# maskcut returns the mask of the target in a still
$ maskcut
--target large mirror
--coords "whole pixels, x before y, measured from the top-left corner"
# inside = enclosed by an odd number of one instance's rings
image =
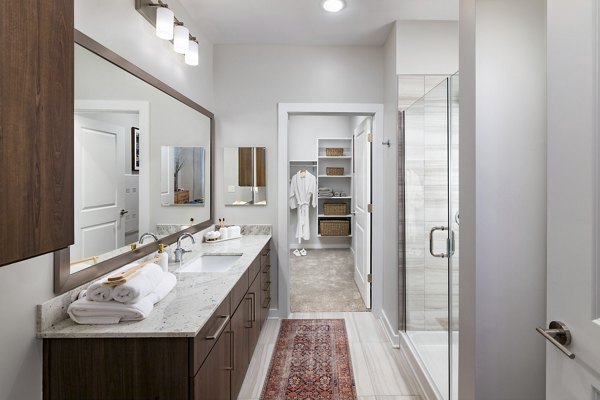
[[[179,234],[173,232],[173,226],[193,233],[212,224],[212,171],[214,140],[214,116],[205,109],[76,30],[74,62],[75,80],[74,190],[75,244],[68,250],[55,254],[55,291],[62,292],[92,279],[132,260],[154,252],[157,247],[157,240],[170,245]],[[163,162],[165,155],[168,163],[166,173],[171,176],[164,181],[165,169]],[[140,243],[142,234],[152,232],[156,238],[146,234],[146,242]],[[187,204],[195,207],[164,207],[173,204]]]
[[[224,150],[224,193],[225,205],[236,206],[247,206],[256,205],[263,206],[267,204],[266,191],[267,191],[266,178],[266,148],[262,147],[226,147]]]

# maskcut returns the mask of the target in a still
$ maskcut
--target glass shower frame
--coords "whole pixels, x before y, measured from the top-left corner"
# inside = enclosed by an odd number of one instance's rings
[[[402,139],[404,158],[404,283],[405,331],[441,397],[445,399],[457,399],[458,347],[458,256],[459,224],[458,201],[458,103],[459,83],[458,74],[444,79],[406,109],[401,115]]]

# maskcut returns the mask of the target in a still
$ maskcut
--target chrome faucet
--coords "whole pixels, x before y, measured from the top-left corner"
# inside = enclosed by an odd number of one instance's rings
[[[193,236],[189,233],[182,233],[184,234],[180,235],[177,241],[177,247],[174,252],[175,254],[175,262],[179,262],[183,261],[183,254],[190,252],[192,251],[190,250],[186,250],[181,247],[181,242],[184,238],[189,237],[191,240],[193,244],[195,244],[195,240]]]
[[[145,238],[150,237],[151,237],[155,240],[153,241],[157,241],[159,240],[157,236],[153,233],[144,233],[139,239],[139,244],[143,244]]]

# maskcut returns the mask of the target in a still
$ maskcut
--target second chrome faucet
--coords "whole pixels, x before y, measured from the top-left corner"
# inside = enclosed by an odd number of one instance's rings
[[[175,254],[175,262],[179,262],[183,261],[183,254],[190,252],[192,251],[190,250],[186,250],[181,247],[181,241],[187,237],[189,237],[190,238],[193,244],[195,244],[195,240],[193,236],[189,233],[182,233],[184,234],[180,235],[177,241],[177,247],[174,252]]]

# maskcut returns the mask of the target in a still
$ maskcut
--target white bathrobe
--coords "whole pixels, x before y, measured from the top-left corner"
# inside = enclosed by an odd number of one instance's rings
[[[296,233],[296,237],[299,243],[303,240],[310,240],[309,210],[309,206],[311,203],[311,195],[313,208],[317,206],[317,196],[316,177],[307,171],[303,172],[299,172],[292,176],[289,194],[289,204],[291,209],[297,209],[298,219]]]

